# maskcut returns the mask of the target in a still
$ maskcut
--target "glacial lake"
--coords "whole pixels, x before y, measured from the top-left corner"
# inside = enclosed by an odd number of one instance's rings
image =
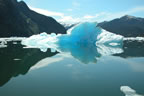
[[[81,47],[76,50],[72,50],[69,54],[65,54],[56,52],[51,52],[50,48],[45,52],[41,52],[40,49],[34,48],[25,48],[25,46],[21,45],[20,41],[9,41],[5,46],[1,44],[0,51],[0,96],[126,96],[121,90],[121,86],[128,86],[133,89],[139,94],[144,94],[144,42],[125,42],[123,46],[123,52],[118,54],[102,56],[97,55],[93,50],[90,50],[88,46]],[[133,94],[129,96],[134,96]]]

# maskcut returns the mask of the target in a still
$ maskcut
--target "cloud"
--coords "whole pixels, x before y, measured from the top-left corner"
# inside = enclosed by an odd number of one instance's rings
[[[81,21],[80,18],[74,18],[71,16],[66,16],[64,13],[51,11],[43,9],[37,8],[36,8],[29,6],[30,9],[34,11],[47,16],[51,16],[58,20],[60,22],[70,22],[68,23],[75,22],[80,22]]]
[[[79,18],[74,18],[71,16],[63,16],[62,18],[57,21],[62,22],[68,22],[69,23],[80,22],[82,20]]]
[[[29,8],[39,13],[47,16],[51,16],[53,17],[60,22],[66,22],[71,23],[78,22],[91,21],[95,21],[99,22],[106,21],[121,17],[121,16],[128,15],[132,15],[139,12],[144,12],[144,6],[140,6],[124,11],[112,13],[113,12],[102,12],[92,15],[91,14],[82,16],[80,17],[81,16],[76,17],[69,15],[65,15],[64,13],[60,12],[51,11],[43,9],[37,8],[36,8],[29,6]],[[77,2],[73,2],[73,6],[79,6],[81,5]],[[73,8],[69,8],[69,9],[66,10],[68,11],[74,11],[74,9]]]
[[[74,11],[72,10],[74,9],[71,8],[67,9],[67,11]]]
[[[70,11],[79,10],[80,8],[80,3],[76,2],[78,1],[73,1],[72,3],[72,7],[67,9],[66,10],[70,12]]]
[[[81,4],[75,1],[71,3],[73,4],[72,5],[75,7],[81,6],[79,5]]]
[[[63,13],[51,11],[43,9],[37,8],[36,8],[29,6],[30,9],[44,15],[49,16],[54,16],[63,17],[65,15]]]
[[[113,13],[109,12],[104,12],[96,14],[99,15],[94,19],[98,19],[96,20],[98,21],[102,22],[100,21],[111,20],[117,18],[119,18],[125,15],[132,15],[139,12],[144,12],[144,7],[142,6],[138,6],[140,7],[137,7],[130,9],[126,11],[118,12]]]
[[[86,15],[82,18],[89,19],[95,18],[95,16],[87,15]]]
[[[127,13],[132,14],[133,13],[140,12],[144,11],[144,6],[138,6],[140,7],[136,7],[132,9],[127,11]]]
[[[103,12],[102,12],[94,15],[86,15],[82,18],[87,19],[93,19],[101,16],[107,14]]]

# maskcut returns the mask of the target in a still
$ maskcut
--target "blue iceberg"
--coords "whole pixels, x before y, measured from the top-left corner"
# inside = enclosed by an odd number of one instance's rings
[[[51,34],[43,33],[36,35],[34,35],[30,37],[23,40],[22,43],[22,44],[27,46],[25,47],[39,48],[41,51],[46,52],[48,48],[52,48],[50,49],[54,52],[55,50],[61,53],[70,53],[73,57],[78,58],[82,59],[80,60],[86,60],[84,59],[90,57],[90,58],[87,62],[91,61],[95,61],[94,59],[95,57],[99,57],[102,55],[109,55],[123,52],[122,48],[123,42],[123,36],[117,35],[104,30],[99,27],[97,27],[97,23],[95,22],[86,22],[79,24],[76,26],[75,26],[67,31],[67,34],[59,34],[57,35],[54,33]],[[86,55],[88,56],[85,56]]]
[[[87,22],[80,24],[74,27],[69,30],[68,30],[67,34],[63,35],[58,37],[59,41],[58,43],[62,44],[66,43],[70,43],[85,44],[96,44],[94,43],[100,44],[111,45],[113,43],[114,45],[114,42],[117,46],[117,44],[120,45],[123,43],[123,36],[117,35],[104,30],[99,27],[97,27],[97,23],[95,22]]]
[[[67,43],[71,43],[84,44],[88,43],[91,44],[93,43],[94,44],[97,40],[98,35],[102,32],[101,28],[97,27],[96,28],[97,23],[92,23],[87,22],[80,24],[74,27],[69,30],[68,30],[67,34],[63,35],[59,37],[59,43],[63,43],[63,42]]]

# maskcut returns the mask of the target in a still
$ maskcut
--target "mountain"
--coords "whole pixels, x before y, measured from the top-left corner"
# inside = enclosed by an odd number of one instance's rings
[[[75,23],[77,22],[73,23],[68,23],[60,22],[60,24],[62,24],[65,28],[67,30],[75,26],[80,23],[80,22]]]
[[[143,37],[144,35],[144,18],[135,17],[133,16],[126,15],[124,16],[120,18],[119,18],[109,21],[102,22],[97,25],[101,27],[104,29],[113,33],[119,34],[124,36],[127,37],[135,37],[139,36]]]
[[[22,1],[18,2],[16,1],[18,0],[0,0],[0,13],[1,11],[0,18],[0,37],[9,37],[13,36],[24,37],[30,36],[34,34],[39,34],[40,32],[53,33],[51,32],[58,33],[62,33],[62,34],[66,33],[66,29],[54,19],[51,17],[45,16],[35,12],[29,9],[25,2]]]

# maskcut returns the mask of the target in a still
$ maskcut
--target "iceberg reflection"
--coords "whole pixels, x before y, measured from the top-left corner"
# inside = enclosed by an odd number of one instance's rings
[[[83,63],[87,64],[90,63],[96,63],[98,58],[99,58],[104,55],[110,55],[114,54],[121,53],[123,52],[122,47],[123,46],[119,46],[115,47],[117,46],[114,47],[102,45],[97,46],[90,44],[75,44],[71,45],[61,46],[57,49],[61,51],[59,52],[66,53],[64,54],[70,53],[73,57],[77,59]]]
[[[38,62],[44,59],[45,58],[49,58],[57,54],[57,52],[53,52],[53,53],[49,50],[45,53],[42,52],[37,49],[24,49],[22,48],[23,46],[19,44],[13,44],[13,42],[8,42],[8,47],[5,48],[1,48],[0,53],[1,53],[0,58],[1,58],[0,65],[0,87],[4,85],[10,80],[11,80],[12,77],[16,77],[20,75],[25,75],[31,68],[33,66]]]

